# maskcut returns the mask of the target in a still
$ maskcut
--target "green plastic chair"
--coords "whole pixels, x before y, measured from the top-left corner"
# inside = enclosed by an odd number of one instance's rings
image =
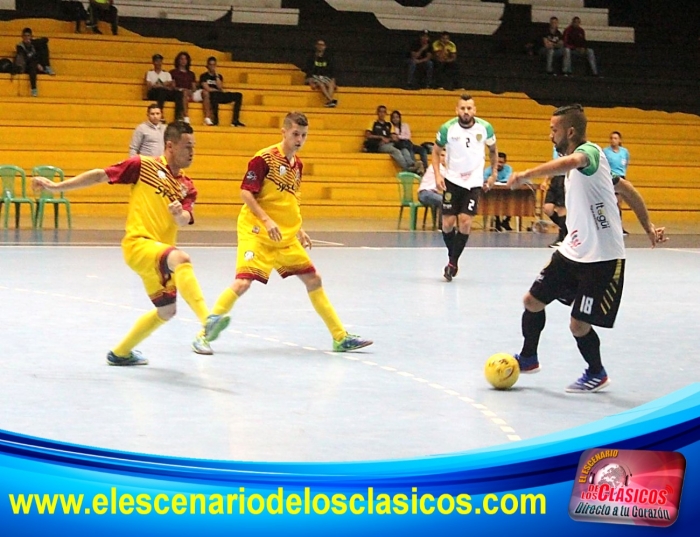
[[[37,200],[36,227],[43,228],[44,212],[46,203],[54,205],[54,218],[55,228],[58,228],[59,217],[59,213],[58,209],[60,205],[65,205],[66,210],[68,227],[72,228],[70,201],[64,197],[64,193],[62,191],[57,198],[53,192],[42,190],[40,196]],[[32,171],[33,176],[41,176],[53,181],[64,182],[64,171],[56,166],[43,165],[41,166],[35,166]]]
[[[414,200],[414,184],[420,183],[421,177],[415,173],[403,171],[397,174],[397,178],[399,187],[399,192],[401,204],[400,209],[397,229],[400,229],[403,212],[404,208],[409,208],[409,230],[416,230],[417,216],[418,209],[422,207],[425,208],[424,219],[424,226],[429,207],[422,204],[421,202]]]
[[[30,208],[30,214],[33,228],[36,224],[35,219],[35,201],[26,196],[26,175],[23,169],[17,166],[11,165],[0,165],[0,176],[2,187],[0,202],[1,202],[0,209],[5,208],[4,227],[8,229],[9,223],[10,208],[14,203],[15,209],[15,219],[16,227],[19,228],[20,214],[20,208],[22,204],[28,204]],[[17,184],[17,177],[19,177],[19,190]]]

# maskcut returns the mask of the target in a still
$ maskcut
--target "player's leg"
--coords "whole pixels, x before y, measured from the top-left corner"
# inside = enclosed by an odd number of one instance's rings
[[[444,269],[443,276],[449,283],[457,272],[457,267],[450,264],[450,260],[453,256],[454,244],[456,232],[458,211],[460,192],[460,188],[449,181],[445,180],[446,189],[443,193],[442,206],[442,230],[443,240],[446,246],[448,255],[448,264]]]
[[[514,356],[519,361],[521,373],[537,373],[540,369],[538,354],[538,348],[541,333],[545,327],[546,319],[545,306],[556,299],[568,304],[572,303],[575,286],[571,281],[573,277],[565,259],[561,254],[555,252],[550,261],[542,270],[523,300],[524,309],[521,321],[521,326],[523,338],[523,346],[520,352]]]
[[[314,308],[327,327],[333,339],[333,350],[340,352],[351,351],[371,345],[372,341],[362,339],[358,336],[350,334],[346,331],[335,310],[323,289],[321,276],[317,272],[307,252],[298,241],[276,251],[275,267],[283,278],[291,276],[298,276],[306,287],[309,298]]]
[[[473,188],[471,189],[462,189],[462,194],[456,202],[458,214],[457,217],[457,231],[454,236],[452,252],[449,259],[449,265],[453,267],[453,277],[457,274],[459,260],[469,239],[473,217],[476,213],[478,209],[478,204],[481,188]]]
[[[268,281],[272,266],[273,253],[269,246],[253,237],[247,237],[239,232],[239,242],[237,250],[236,275],[233,283],[220,294],[212,309],[212,317],[230,319],[227,315],[232,309],[237,301],[250,287],[253,281],[257,280],[264,284]],[[194,352],[207,355],[214,354],[209,343],[217,338],[221,330],[215,332],[203,330],[199,333],[192,344]]]
[[[588,366],[581,377],[565,390],[571,393],[587,393],[599,391],[607,386],[610,381],[603,365],[600,352],[600,340],[592,325],[608,328],[612,328],[620,305],[624,281],[624,259],[585,264],[578,264],[579,286],[572,308],[570,328],[581,354]]]
[[[145,365],[149,362],[139,352],[134,349],[137,345],[175,315],[177,291],[169,270],[167,266],[167,256],[174,249],[167,245],[144,239],[140,239],[123,247],[125,261],[141,278],[148,296],[156,308],[140,316],[130,330],[118,344],[109,351],[107,358],[108,364],[120,366]]]

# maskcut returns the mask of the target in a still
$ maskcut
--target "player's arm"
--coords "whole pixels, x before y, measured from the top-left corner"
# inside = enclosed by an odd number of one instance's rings
[[[493,144],[487,146],[489,150],[489,157],[491,165],[491,175],[488,179],[483,185],[483,190],[486,191],[490,190],[496,182],[498,175],[498,155],[497,146],[495,142]]]
[[[97,184],[109,182],[109,178],[104,169],[94,169],[89,171],[85,172],[65,181],[58,183],[43,177],[32,177],[32,183],[33,189],[37,191],[46,190],[52,192],[62,192],[81,189]]]
[[[507,183],[509,187],[513,188],[521,183],[534,178],[560,175],[564,175],[573,169],[581,169],[589,166],[589,157],[583,152],[578,151],[566,156],[561,157],[522,172],[517,172],[513,173]]]
[[[615,186],[615,192],[619,194],[623,200],[630,206],[646,233],[651,243],[653,249],[657,243],[665,242],[668,240],[665,236],[665,227],[657,228],[651,223],[649,214],[643,198],[632,184],[632,183],[618,177]]]
[[[280,230],[276,223],[269,217],[258,202],[254,193],[247,190],[241,190],[241,198],[255,216],[265,227],[271,240],[278,242],[283,238]]]

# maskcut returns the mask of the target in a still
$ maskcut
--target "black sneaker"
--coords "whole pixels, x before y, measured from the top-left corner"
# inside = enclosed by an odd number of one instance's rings
[[[134,350],[129,353],[129,355],[125,357],[117,356],[113,351],[109,351],[106,358],[108,364],[112,366],[131,366],[148,365],[148,360],[138,351]]]
[[[627,231],[623,228],[623,232],[622,230],[623,236],[629,236],[629,232]]]
[[[239,121],[235,121],[231,123],[231,126],[236,127],[246,127],[244,126],[246,125]]]
[[[458,271],[458,267],[452,264],[453,263],[447,263],[449,264],[445,266],[443,275],[445,279],[449,282],[451,282],[453,278],[457,275]]]

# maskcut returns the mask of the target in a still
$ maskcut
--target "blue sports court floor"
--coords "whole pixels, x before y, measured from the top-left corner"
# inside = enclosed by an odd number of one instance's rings
[[[144,368],[107,367],[104,355],[150,305],[138,279],[122,261],[118,231],[30,232],[0,231],[0,368],[0,429],[69,442],[140,452],[204,458],[279,461],[333,461],[404,458],[455,452],[525,439],[597,420],[652,400],[700,379],[697,348],[700,319],[700,253],[696,236],[675,236],[667,246],[651,251],[640,234],[628,237],[628,262],[621,310],[614,330],[600,330],[603,359],[612,381],[608,390],[592,395],[567,395],[563,389],[580,375],[585,365],[568,330],[568,309],[556,302],[547,309],[547,324],[540,347],[541,374],[525,376],[508,392],[493,391],[483,378],[483,364],[490,354],[520,350],[521,297],[553,252],[546,247],[553,235],[474,233],[461,261],[460,273],[451,284],[441,278],[446,256],[438,233],[316,233],[312,258],[323,277],[328,294],[349,330],[376,341],[373,346],[353,354],[331,354],[331,338],[310,305],[302,284],[293,278],[283,281],[275,276],[266,287],[258,284],[235,305],[231,327],[213,344],[216,353],[212,358],[192,354],[189,344],[199,327],[192,313],[181,299],[178,316],[139,346],[152,363]],[[234,278],[235,234],[229,231],[182,232],[180,246],[190,254],[209,305]]]

